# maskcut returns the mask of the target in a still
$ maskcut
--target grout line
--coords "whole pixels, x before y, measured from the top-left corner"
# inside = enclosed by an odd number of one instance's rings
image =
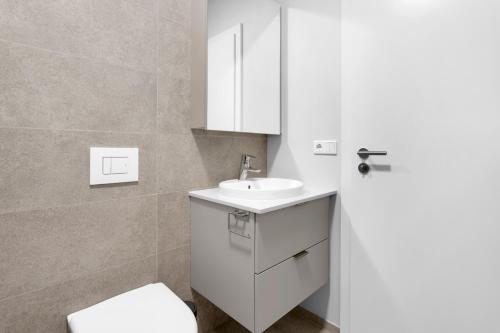
[[[111,265],[101,269],[91,272],[83,274],[82,275],[69,280],[63,281],[56,283],[40,288],[14,295],[5,297],[0,299],[0,303],[1,303],[20,297],[30,294],[39,292],[49,288],[54,288],[52,287],[60,286],[89,277],[93,275],[116,269],[130,265],[139,262],[143,262],[153,257],[155,255],[150,255],[139,259],[135,259],[119,265]]]
[[[159,17],[160,5],[159,0],[155,1],[156,9],[156,15],[154,16],[155,22],[155,40],[156,44],[155,57],[155,70],[156,92],[156,109],[155,144],[155,169],[156,191],[159,192],[159,129],[160,116],[159,97],[159,74],[160,52],[160,26]],[[156,281],[159,282],[159,257],[158,253],[159,243],[159,238],[160,208],[159,193],[156,196],[156,220],[155,243],[155,259]]]
[[[96,133],[119,134],[123,134],[146,135],[154,135],[154,132],[128,131],[103,130],[81,129],[65,129],[61,128],[41,127],[31,127],[15,126],[17,127],[0,126],[0,129],[23,130],[51,131],[73,132]]]
[[[41,211],[53,209],[62,209],[66,208],[79,207],[87,205],[104,203],[108,203],[116,201],[121,201],[142,198],[153,197],[159,194],[155,191],[154,193],[142,194],[133,196],[114,198],[101,200],[85,201],[80,202],[72,204],[64,205],[59,205],[40,207],[35,207],[27,209],[16,209],[12,210],[0,211],[0,216],[18,213]]]
[[[157,119],[156,130],[143,132],[139,131],[128,131],[106,130],[78,129],[50,128],[52,127],[31,127],[17,126],[13,127],[5,126],[0,126],[0,130],[22,130],[45,131],[77,132],[86,133],[118,134],[146,135],[148,136],[161,135],[190,136],[203,137],[224,138],[235,139],[266,140],[267,139],[264,135],[260,134],[250,134],[242,135],[237,133],[231,134],[194,133],[172,133],[160,134],[158,127],[158,104],[157,106],[157,113],[156,117]],[[158,84],[157,86],[157,105],[158,103]]]
[[[187,21],[189,18],[190,17],[186,17],[181,14],[178,15],[181,16],[186,20],[185,22],[178,21],[172,18],[171,18],[158,14],[158,18],[169,22],[185,28],[188,28],[190,25],[189,21]],[[158,12],[159,14],[159,9]]]
[[[0,37],[0,42],[7,43],[15,45],[33,49],[45,52],[50,53],[63,57],[70,57],[88,61],[91,62],[117,67],[122,69],[126,69],[132,71],[149,74],[153,74],[153,71],[149,70],[135,68],[131,66],[120,64],[115,63],[105,59],[106,58],[95,58],[74,53],[59,51],[51,49],[35,46],[33,45],[1,38]]]
[[[161,195],[166,195],[179,194],[183,195],[188,196],[189,191],[192,191],[192,189],[183,189],[177,190],[173,189],[175,190],[158,191],[156,194],[160,196]],[[174,201],[181,201],[184,199],[182,198],[183,199],[173,200]]]
[[[185,133],[181,133],[167,132],[169,133],[160,134],[158,135],[165,136],[183,136],[206,137],[219,138],[238,139],[261,140],[267,140],[267,136],[260,134],[250,134],[242,135],[237,133],[231,134],[224,134],[200,133],[189,132]]]
[[[191,243],[190,242],[187,244],[182,245],[167,249],[168,250],[159,251],[158,254],[161,255],[175,251],[181,249],[188,248],[186,249],[190,250],[190,247]]]

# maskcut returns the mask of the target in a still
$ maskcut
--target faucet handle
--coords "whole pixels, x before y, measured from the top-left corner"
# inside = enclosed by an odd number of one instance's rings
[[[243,166],[243,164],[247,165],[249,164],[251,159],[255,159],[256,157],[252,155],[248,154],[242,154],[241,162]]]
[[[250,163],[251,159],[255,159],[256,157],[249,154],[242,154],[241,158],[240,171],[240,175],[239,180],[246,180],[248,172],[260,172],[260,170],[252,169]]]

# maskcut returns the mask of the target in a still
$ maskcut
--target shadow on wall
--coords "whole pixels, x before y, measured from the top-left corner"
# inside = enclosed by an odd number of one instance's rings
[[[267,155],[267,169],[271,170],[276,160],[281,164],[283,159],[286,159],[287,169],[285,170],[281,170],[280,177],[303,179],[300,176],[300,171],[295,160],[291,149],[289,143],[288,131],[289,127],[288,106],[288,86],[289,82],[288,77],[288,52],[285,52],[288,48],[288,32],[287,28],[288,22],[287,10],[282,10],[281,15],[281,45],[281,49],[285,51],[281,53],[281,136],[272,136],[272,140],[268,140]],[[278,2],[283,3],[283,1],[279,1]]]
[[[282,137],[270,136],[268,144],[268,171],[271,176],[298,178],[304,181],[307,186],[323,187],[328,186],[339,188],[340,182],[340,156],[316,156],[311,152],[313,140],[331,138],[340,138],[340,8],[339,1],[319,0],[281,0],[283,17],[283,51],[282,98]],[[340,201],[336,201],[336,209],[332,209],[333,218],[330,235],[331,261],[329,285],[322,288],[302,304],[308,309],[335,324],[339,324],[340,292],[339,270],[340,264]]]
[[[313,309],[315,314],[323,318],[328,318],[328,309],[332,306],[336,308],[338,307],[339,299],[332,300],[330,297],[331,293],[331,286],[333,281],[339,281],[340,277],[340,256],[334,256],[330,255],[330,277],[328,282],[321,288],[312,295],[309,299],[305,301],[303,305],[307,308]],[[339,219],[340,214],[339,210],[341,206],[340,203],[340,197],[336,195],[331,198],[329,218],[330,224],[329,226],[330,230],[330,253],[334,253],[334,249],[336,250],[340,248],[340,217]],[[336,302],[337,304],[332,304],[332,302]],[[339,323],[333,323],[336,325]]]

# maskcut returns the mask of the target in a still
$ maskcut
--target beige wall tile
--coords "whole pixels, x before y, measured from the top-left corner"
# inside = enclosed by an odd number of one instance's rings
[[[183,25],[189,25],[190,21],[191,0],[159,0],[159,10],[160,16],[166,18]]]
[[[252,160],[252,167],[261,169],[264,171],[256,176],[265,176],[267,148],[266,147],[267,141],[265,137],[247,137],[243,136],[239,137],[214,135],[209,132],[203,136],[195,135],[195,139],[200,152],[203,165],[209,176],[209,180],[210,186],[215,186],[222,181],[239,177],[239,173],[241,160],[241,155],[247,153],[256,156],[256,160]]]
[[[205,187],[209,186],[208,176],[207,172],[203,167],[200,152],[193,135],[186,135],[171,134],[167,135],[159,135],[158,144],[158,185],[159,191],[163,193],[181,191],[201,187]]]
[[[173,135],[161,135],[159,139],[158,155],[159,185],[160,192],[173,192],[181,190],[190,190],[198,188],[205,188],[216,185],[221,181],[238,177],[242,152],[255,155],[257,159],[253,162],[253,166],[264,170],[261,176],[265,176],[266,160],[266,138],[260,138],[244,137],[234,138],[230,136],[194,135]],[[180,174],[178,170],[184,170]]]
[[[158,197],[158,252],[164,252],[188,245],[190,244],[190,220],[189,199],[186,192],[175,192],[177,193],[161,194]]]
[[[201,160],[204,168],[209,176],[209,186],[216,186],[221,181],[229,179],[233,179],[237,177],[239,170],[240,162],[241,158],[240,153],[236,151],[235,141],[230,137],[214,136],[206,135],[204,136],[195,136],[196,143],[200,152]]]
[[[11,213],[0,215],[0,235],[9,235],[0,241],[0,269],[1,273],[0,299],[53,285],[113,266],[118,266],[128,262],[148,257],[156,254],[156,213],[157,199],[155,195],[151,196],[109,201],[59,208]]]
[[[0,314],[1,322],[6,329],[6,333],[67,333],[66,315],[82,309],[129,290],[134,289],[155,281],[156,273],[156,261],[154,256],[146,259],[132,262],[118,267],[111,268],[91,274],[87,276],[45,289],[0,301]]]
[[[0,79],[0,127],[22,127],[101,130],[153,132],[156,125],[156,79],[154,74],[136,71],[101,62],[63,55],[47,51],[6,42],[0,42],[0,61],[2,65]]]
[[[158,254],[158,280],[166,285],[182,299],[192,299],[190,284],[190,249],[188,245],[180,248]]]
[[[158,122],[159,132],[165,134],[190,134],[189,114],[190,110],[190,42],[189,29],[161,18],[159,24],[159,55],[160,59],[158,77]]]
[[[160,0],[126,0],[132,8],[142,8],[149,11],[155,11],[155,13],[158,9],[158,1]]]
[[[170,75],[159,73],[158,80],[158,132],[162,134],[191,134],[190,123],[190,80],[174,74]]]
[[[189,78],[190,70],[190,31],[189,27],[185,27],[167,20],[160,18],[158,25],[159,33],[159,52],[160,56],[158,66],[159,70],[163,72],[164,74],[180,76],[187,78]]]
[[[45,207],[74,204],[82,202],[105,200],[156,193],[155,156],[155,139],[154,135],[131,134],[40,130],[0,129],[0,192],[2,196],[0,203],[0,213],[17,210],[27,210]],[[107,186],[89,187],[89,150],[91,146],[139,147],[139,182]]]
[[[94,58],[98,58],[120,65],[153,72],[155,68],[156,58],[156,39],[155,12],[144,8],[153,7],[152,0],[148,0],[142,3],[137,0],[97,0],[75,1],[58,0],[48,1],[30,0],[18,1],[6,0],[0,2],[0,39],[31,45],[42,48]]]

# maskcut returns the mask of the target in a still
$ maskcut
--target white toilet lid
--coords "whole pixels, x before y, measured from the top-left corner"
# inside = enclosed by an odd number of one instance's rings
[[[67,319],[71,333],[193,333],[197,333],[197,326],[195,317],[187,305],[162,283],[156,283],[139,288],[114,297],[95,305],[69,315]]]

